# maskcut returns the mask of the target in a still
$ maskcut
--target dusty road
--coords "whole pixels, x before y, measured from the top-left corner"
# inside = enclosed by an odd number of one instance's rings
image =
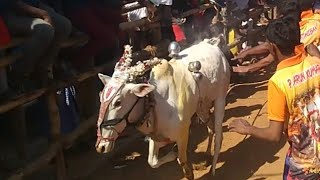
[[[195,178],[201,180],[213,179],[222,180],[244,180],[248,179],[261,180],[267,179],[274,180],[281,179],[283,169],[284,157],[288,146],[284,139],[280,144],[274,144],[266,142],[250,137],[246,137],[233,133],[227,132],[227,128],[224,128],[224,138],[222,150],[219,159],[219,163],[216,171],[217,175],[213,178],[209,172],[210,166],[203,170],[194,170]],[[113,154],[112,158],[105,155],[98,155],[93,149],[85,154],[82,154],[68,161],[70,174],[73,179],[104,180],[126,180],[130,179],[161,180],[176,180],[183,179],[182,171],[177,162],[172,162],[164,165],[157,169],[151,169],[147,163],[147,153],[148,147],[146,142],[142,138],[126,144],[126,147],[120,152]],[[250,123],[262,127],[268,125],[266,106],[267,84],[262,84],[264,85],[236,87],[228,97],[228,103],[226,107],[226,111],[224,127],[234,118],[241,117],[248,119]],[[189,151],[188,155],[191,162],[195,165],[203,162],[207,158],[204,153],[207,145],[207,138],[206,129],[203,125],[197,124],[193,124],[191,131],[191,138],[189,144]]]

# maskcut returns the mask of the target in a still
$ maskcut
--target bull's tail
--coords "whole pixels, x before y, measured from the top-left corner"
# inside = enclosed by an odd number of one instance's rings
[[[220,97],[214,101],[214,110],[215,120],[214,124],[215,128],[214,149],[214,155],[211,168],[213,176],[215,175],[215,170],[218,159],[221,149],[223,137],[222,126],[223,121],[224,117],[225,109],[225,97]]]

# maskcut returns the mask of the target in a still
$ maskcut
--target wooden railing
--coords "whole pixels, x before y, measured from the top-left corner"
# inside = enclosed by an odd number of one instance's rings
[[[57,179],[66,179],[66,173],[63,154],[62,153],[62,146],[58,146],[57,144],[61,144],[60,123],[59,108],[58,110],[56,99],[56,91],[61,88],[66,87],[73,84],[79,83],[97,74],[97,72],[102,71],[103,67],[99,67],[94,70],[83,74],[77,77],[63,81],[58,82],[53,86],[48,87],[23,94],[19,95],[19,96],[4,102],[0,102],[0,114],[5,113],[16,109],[23,108],[23,104],[24,105],[39,98],[40,97],[45,95],[48,103],[49,116],[50,120],[52,145],[51,144],[48,150],[43,156],[45,158],[41,158],[30,164],[24,169],[18,172],[9,179],[23,179],[23,177],[31,174],[37,170],[44,166],[54,157],[55,157],[57,165]],[[88,37],[84,35],[71,38],[61,44],[61,47],[64,48],[81,45],[86,43],[88,41]],[[14,62],[18,59],[24,55],[19,53],[20,54],[12,54],[6,55],[1,58],[0,68],[4,69],[8,65]],[[11,43],[6,46],[1,48],[1,50],[18,46],[22,43],[28,39],[22,37],[20,38],[14,38]],[[70,134],[70,137],[73,139],[75,133],[79,133],[79,129]],[[63,138],[65,141],[71,143],[67,140],[71,138]],[[82,129],[83,125],[81,124],[79,128]],[[22,134],[21,136],[26,136],[26,134]],[[20,145],[20,146],[24,147],[27,145]],[[22,126],[23,129],[27,128]],[[27,154],[24,151],[23,154]],[[22,143],[27,143],[25,142],[19,142]],[[25,130],[22,132],[26,132]]]

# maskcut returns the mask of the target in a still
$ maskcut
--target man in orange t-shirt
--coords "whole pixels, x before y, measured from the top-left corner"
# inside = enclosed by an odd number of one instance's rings
[[[283,129],[287,129],[287,136],[290,146],[286,160],[286,164],[283,179],[288,180],[306,180],[311,179],[320,180],[320,173],[320,103],[320,59],[309,55],[305,52],[303,44],[297,44],[300,40],[300,29],[298,23],[293,23],[284,19],[278,19],[269,23],[266,32],[266,36],[268,41],[275,51],[275,56],[279,63],[276,71],[269,81],[268,86],[268,117],[270,121],[268,127],[262,128],[255,127],[243,119],[236,119],[231,122],[228,127],[230,132],[236,132],[245,135],[250,135],[262,139],[275,142],[281,140]]]
[[[313,12],[313,10],[309,10],[307,11],[303,11],[301,14],[301,21],[299,22],[301,35],[301,42],[306,45],[313,44],[319,48],[320,44],[320,14],[316,13]]]

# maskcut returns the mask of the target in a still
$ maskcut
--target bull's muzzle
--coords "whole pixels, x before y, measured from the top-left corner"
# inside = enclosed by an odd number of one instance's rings
[[[96,151],[99,153],[107,153],[111,152],[114,148],[114,143],[115,145],[114,141],[109,141],[102,139],[103,140],[98,140],[100,141],[96,143]]]

